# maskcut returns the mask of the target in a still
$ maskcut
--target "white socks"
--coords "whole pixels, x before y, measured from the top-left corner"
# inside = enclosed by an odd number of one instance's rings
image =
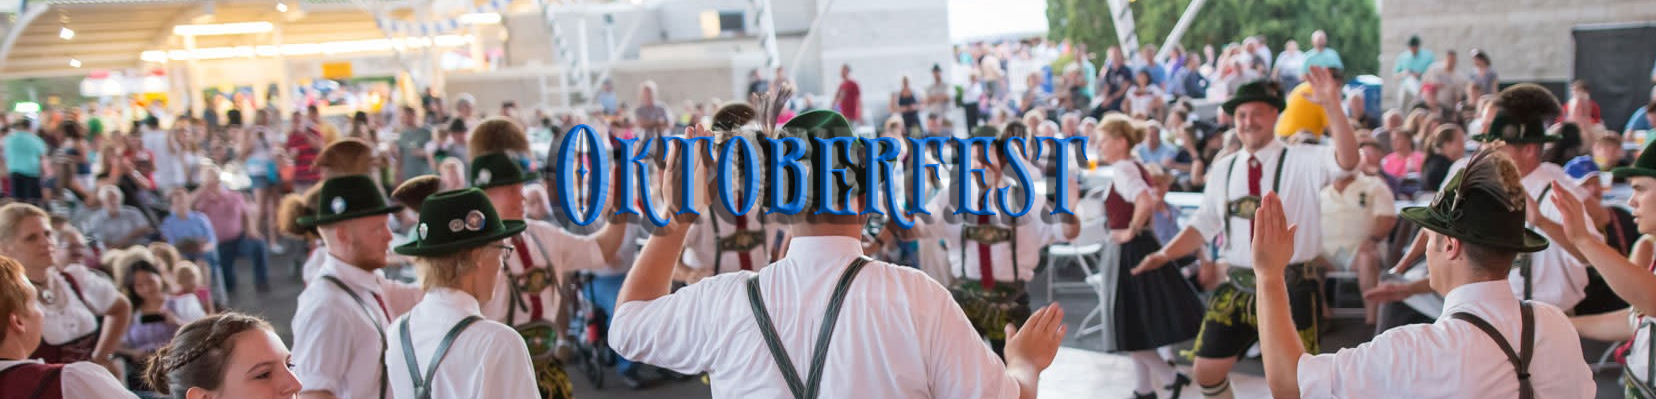
[[[1213,386],[1201,385],[1202,393],[1204,398],[1221,399],[1236,399],[1231,389],[1231,385],[1228,378],[1217,385]]]
[[[1166,384],[1172,383],[1175,379],[1175,371],[1155,349],[1129,352],[1130,357],[1133,361],[1136,377],[1134,393],[1148,393],[1155,392],[1156,387],[1153,381],[1158,380]]]

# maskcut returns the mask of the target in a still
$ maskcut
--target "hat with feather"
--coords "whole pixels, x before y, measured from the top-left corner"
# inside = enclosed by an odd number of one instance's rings
[[[1432,231],[1482,246],[1525,253],[1538,252],[1550,246],[1548,240],[1536,232],[1526,227],[1526,191],[1519,182],[1521,178],[1515,164],[1506,156],[1492,148],[1485,148],[1473,156],[1462,170],[1437,195],[1429,206],[1404,208],[1400,216]]]

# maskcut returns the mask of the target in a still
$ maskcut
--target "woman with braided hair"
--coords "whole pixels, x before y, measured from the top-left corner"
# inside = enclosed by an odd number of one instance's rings
[[[146,383],[165,397],[175,399],[233,398],[257,399],[294,398],[302,387],[292,372],[291,355],[281,339],[267,322],[255,316],[230,312],[201,318],[182,327],[168,345],[160,349],[150,359],[144,373]]]
[[[0,398],[6,399],[32,397],[44,399],[63,398],[136,398],[133,394],[125,390],[117,379],[98,364],[84,361],[62,364],[48,364],[38,360],[30,360],[30,355],[42,342],[43,323],[45,316],[39,301],[39,294],[27,278],[24,266],[11,258],[0,256],[0,322],[5,325],[0,327]]]

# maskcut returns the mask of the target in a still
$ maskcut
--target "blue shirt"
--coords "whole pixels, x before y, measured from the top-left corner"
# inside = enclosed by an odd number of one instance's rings
[[[1159,63],[1155,64],[1142,65],[1139,69],[1133,71],[1135,75],[1132,79],[1136,79],[1136,74],[1141,71],[1145,71],[1149,73],[1151,83],[1160,85],[1164,84],[1166,76],[1165,77],[1165,72]]]
[[[174,215],[169,215],[162,221],[159,229],[164,239],[171,245],[179,246],[182,241],[188,239],[193,239],[206,244],[209,251],[216,244],[215,237],[216,236],[206,215],[198,211],[190,211],[183,220]]]
[[[31,132],[13,132],[4,138],[4,156],[8,172],[21,174],[26,176],[37,177],[41,176],[41,158],[47,154],[48,149],[44,141],[38,136]]]
[[[1639,130],[1648,130],[1653,129],[1647,118],[1648,107],[1639,107],[1633,114],[1628,121],[1625,128],[1622,132],[1624,134]]]
[[[1146,145],[1142,143],[1135,146],[1134,151],[1135,155],[1143,162],[1150,164],[1164,165],[1171,161],[1178,155],[1179,149],[1166,143],[1162,143],[1157,148],[1152,150]]]
[[[1305,57],[1299,72],[1302,74],[1307,73],[1310,66],[1343,66],[1342,60],[1336,50],[1332,48],[1325,48],[1322,50],[1317,50],[1313,48],[1312,50],[1305,52]]]
[[[1395,62],[1394,73],[1399,73],[1407,70],[1419,74],[1424,74],[1434,61],[1434,55],[1425,49],[1420,49],[1418,54],[1412,53],[1406,50],[1399,54]]]

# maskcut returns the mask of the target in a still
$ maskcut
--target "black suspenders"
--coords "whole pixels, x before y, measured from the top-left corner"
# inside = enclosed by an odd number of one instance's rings
[[[349,295],[352,300],[357,303],[375,329],[379,332],[378,336],[380,344],[379,357],[380,378],[379,385],[379,398],[383,399],[386,397],[387,385],[387,375],[384,363],[384,358],[387,347],[386,339],[384,329],[375,319],[369,307],[355,291],[351,289],[340,280],[334,276],[330,275],[322,275],[321,277]]]
[[[398,324],[406,364],[409,370],[411,380],[414,387],[415,399],[429,399],[431,395],[431,385],[436,371],[454,342],[460,334],[472,324],[483,318],[475,315],[470,315],[461,320],[445,334],[431,359],[429,367],[422,377],[417,364],[417,360],[411,340],[408,324],[409,317],[402,317]]]
[[[1233,177],[1233,171],[1241,157],[1239,153],[1228,166],[1226,170],[1225,181],[1220,183],[1221,202],[1225,203],[1221,207],[1222,218],[1224,222],[1224,232],[1226,239],[1223,247],[1229,248],[1234,240],[1231,236],[1231,218],[1229,202],[1231,201],[1228,195],[1230,178]],[[1288,147],[1284,146],[1279,155],[1278,164],[1275,169],[1272,185],[1272,191],[1281,194],[1282,178],[1284,166],[1287,162]]]
[[[866,256],[856,258],[842,274],[830,300],[812,355],[812,362],[809,368],[806,382],[801,381],[797,370],[787,354],[786,349],[781,341],[769,315],[762,297],[757,274],[752,275],[747,281],[747,292],[752,312],[774,360],[780,369],[791,393],[795,399],[813,399],[817,398],[821,383],[821,376],[837,319],[850,285],[870,259]]]
[[[1533,300],[1533,254],[1525,253],[1518,255],[1517,262],[1517,266],[1521,276],[1524,280],[1523,287],[1523,300]],[[1539,197],[1536,201],[1537,206],[1545,202],[1551,189],[1551,184],[1547,184],[1542,190]]]
[[[1454,313],[1450,317],[1468,322],[1484,332],[1499,346],[1515,369],[1519,384],[1519,399],[1534,399],[1534,390],[1530,378],[1529,367],[1532,357],[1535,338],[1535,324],[1532,306],[1525,300],[1521,305],[1521,321],[1520,350],[1515,352],[1502,334],[1485,320],[1469,313],[1461,312]]]

